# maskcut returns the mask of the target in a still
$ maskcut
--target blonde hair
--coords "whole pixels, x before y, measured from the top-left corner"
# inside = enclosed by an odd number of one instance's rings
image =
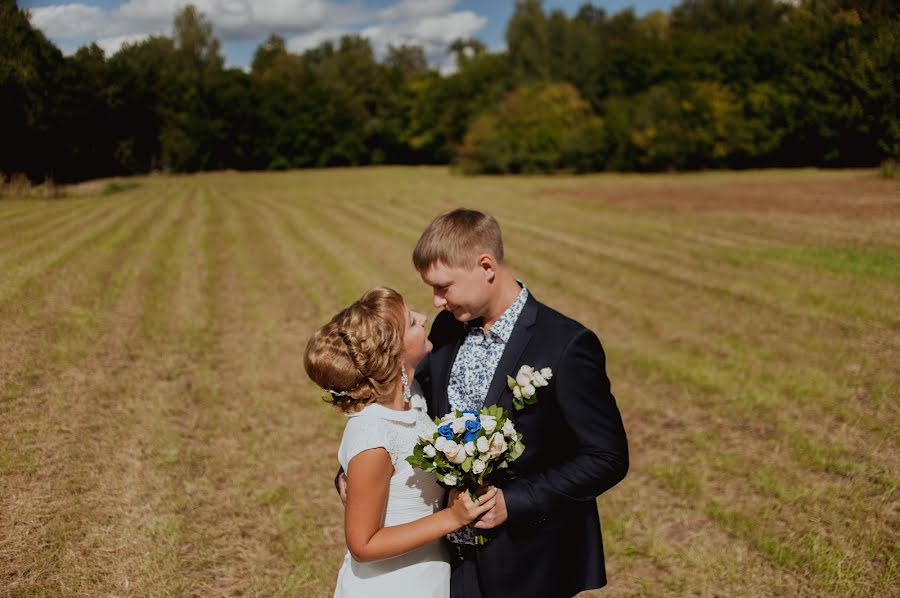
[[[459,208],[440,215],[431,222],[419,239],[413,253],[413,264],[421,274],[438,262],[450,267],[471,268],[479,255],[486,253],[493,255],[499,263],[503,262],[504,254],[500,226],[496,219],[489,215],[475,210]]]
[[[304,366],[308,376],[330,394],[326,399],[345,413],[354,412],[369,404],[389,397],[399,381],[406,320],[402,295],[391,289],[378,286],[368,291],[358,300],[340,312],[312,335],[307,344],[304,360]]]

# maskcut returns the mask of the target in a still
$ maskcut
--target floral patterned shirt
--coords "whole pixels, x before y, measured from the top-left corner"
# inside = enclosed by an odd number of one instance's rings
[[[448,388],[448,397],[451,408],[459,410],[478,409],[482,407],[496,370],[516,322],[525,304],[529,294],[524,285],[520,282],[522,289],[514,301],[487,332],[483,329],[480,318],[466,323],[467,335],[457,354],[451,370]],[[474,544],[474,534],[471,528],[467,527],[447,535],[449,540],[456,543]]]

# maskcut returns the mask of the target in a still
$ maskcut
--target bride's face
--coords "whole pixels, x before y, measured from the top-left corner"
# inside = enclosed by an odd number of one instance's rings
[[[406,314],[405,318],[404,349],[404,360],[407,366],[413,369],[426,354],[432,350],[432,343],[428,340],[425,328],[427,317],[423,314],[406,306],[405,309]]]

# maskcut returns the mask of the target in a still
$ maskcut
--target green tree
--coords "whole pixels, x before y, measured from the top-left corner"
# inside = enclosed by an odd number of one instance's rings
[[[3,131],[4,142],[0,144],[0,174],[20,172],[35,180],[54,175],[57,164],[46,149],[55,143],[54,132],[60,118],[53,102],[58,90],[55,83],[64,61],[61,53],[42,33],[31,26],[27,11],[18,8],[15,3],[4,0],[0,5],[0,131]]]
[[[506,39],[511,65],[519,81],[546,80],[551,76],[550,45],[550,32],[541,0],[516,0],[514,11],[507,26]]]
[[[173,26],[173,35],[177,58],[180,62],[182,72],[187,76],[202,80],[222,70],[224,62],[220,49],[220,43],[213,33],[212,23],[191,4],[187,4],[175,14]]]

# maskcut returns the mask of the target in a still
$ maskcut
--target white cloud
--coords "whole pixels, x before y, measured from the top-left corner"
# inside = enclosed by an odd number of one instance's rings
[[[307,33],[315,30],[353,22],[364,18],[364,13],[358,5],[325,0],[190,0],[130,0],[117,8],[106,10],[77,3],[63,4],[32,9],[32,22],[52,39],[63,39],[75,37],[106,38],[141,34],[145,36],[163,32],[170,32],[175,14],[190,2],[213,23],[216,34],[227,40],[253,39],[277,32],[284,34]]]
[[[147,38],[149,34],[128,34],[124,35],[97,39],[96,44],[104,50],[106,56],[110,56],[116,53],[125,43],[135,43]]]
[[[377,56],[384,57],[388,45],[415,44],[423,46],[430,63],[445,72],[455,68],[445,49],[453,39],[472,37],[486,24],[487,18],[468,10],[453,11],[459,0],[401,0],[378,10],[365,10],[361,0],[192,0],[193,5],[213,23],[216,35],[224,42],[239,40],[262,40],[273,32],[288,38],[287,46],[291,51],[300,52],[318,45],[327,40],[338,40],[342,35],[357,33],[370,39]],[[75,41],[94,40],[109,53],[114,53],[123,43],[136,41],[157,34],[170,34],[174,16],[189,0],[129,0],[117,8],[107,10],[79,3],[62,4],[32,9],[32,23],[63,48],[71,47]]]
[[[393,4],[385,7],[378,11],[377,15],[380,20],[385,21],[411,20],[422,17],[447,14],[452,11],[453,7],[457,4],[458,0],[401,0]]]
[[[487,23],[487,19],[470,11],[463,11],[441,16],[434,16],[425,18],[415,23],[413,34],[423,39],[438,40],[448,43],[458,38],[465,38],[470,37]]]
[[[388,45],[421,45],[430,64],[446,74],[456,70],[455,59],[447,53],[447,46],[455,39],[472,37],[486,24],[487,19],[470,11],[458,11],[440,15],[381,22],[363,29],[360,33],[370,39],[377,55],[382,56],[386,53]]]
[[[108,16],[101,8],[77,4],[57,5],[31,9],[31,21],[33,25],[41,30],[50,38],[88,37],[96,34],[97,30],[108,25]]]
[[[301,53],[309,49],[316,47],[326,41],[337,41],[344,35],[353,33],[352,31],[344,29],[319,29],[306,34],[292,37],[286,41],[286,45],[289,51],[296,53]]]

